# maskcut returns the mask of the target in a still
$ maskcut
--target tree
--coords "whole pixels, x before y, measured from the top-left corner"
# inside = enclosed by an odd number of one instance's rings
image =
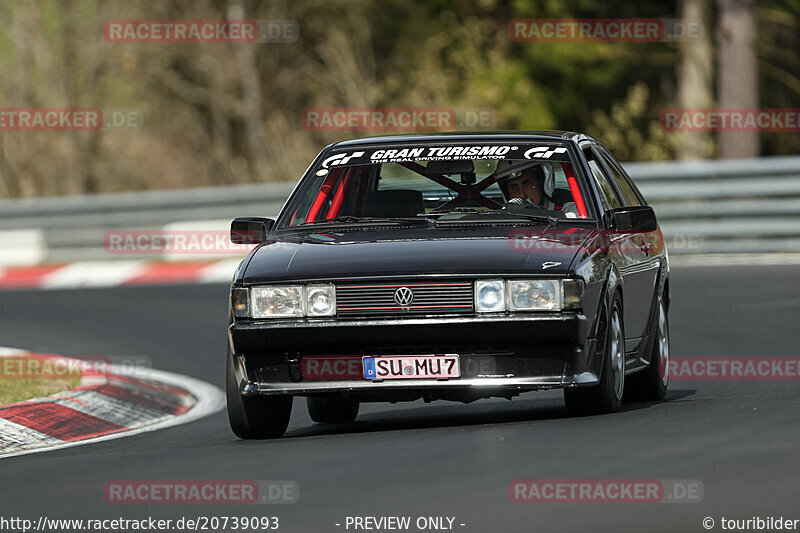
[[[713,52],[710,35],[711,21],[711,0],[681,0],[681,18],[685,21],[700,21],[704,29],[702,39],[681,42],[681,58],[678,75],[678,96],[681,108],[686,109],[712,108],[714,103],[713,86]],[[710,132],[683,132],[680,137],[680,146],[678,152],[678,157],[685,160],[705,159],[713,154],[713,142]]]
[[[752,0],[719,0],[718,29],[719,62],[718,73],[718,95],[719,107],[723,109],[739,108],[744,109],[754,109],[758,107],[758,88],[756,42],[756,19]],[[743,132],[723,131],[719,134],[720,158],[757,157],[759,153],[759,143],[758,132]]]

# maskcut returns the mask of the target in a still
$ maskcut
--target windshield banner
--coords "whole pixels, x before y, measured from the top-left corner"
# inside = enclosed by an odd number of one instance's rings
[[[397,162],[455,160],[489,159],[546,160],[564,162],[571,161],[566,147],[550,144],[477,144],[475,145],[403,146],[392,148],[368,149],[357,151],[345,151],[336,153],[327,157],[321,165],[325,168],[347,164],[356,165]]]

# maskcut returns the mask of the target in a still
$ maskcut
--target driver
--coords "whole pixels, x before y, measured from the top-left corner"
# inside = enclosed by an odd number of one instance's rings
[[[552,197],[555,190],[555,177],[552,164],[548,162],[525,162],[506,160],[500,160],[498,164],[495,174],[506,201],[505,208],[526,207],[554,210],[556,206]],[[560,211],[568,218],[575,218],[579,215],[575,202],[566,202],[562,206]]]

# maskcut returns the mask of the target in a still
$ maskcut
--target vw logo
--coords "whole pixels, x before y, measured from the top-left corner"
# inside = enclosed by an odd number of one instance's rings
[[[394,301],[400,306],[406,306],[410,305],[413,301],[414,297],[412,290],[407,287],[399,287],[394,293]]]

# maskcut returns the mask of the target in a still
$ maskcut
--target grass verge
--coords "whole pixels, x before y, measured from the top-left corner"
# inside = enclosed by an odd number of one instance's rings
[[[33,398],[45,396],[77,386],[81,377],[79,368],[71,368],[58,364],[53,361],[29,356],[20,356],[18,357],[0,357],[0,405],[8,404]]]

